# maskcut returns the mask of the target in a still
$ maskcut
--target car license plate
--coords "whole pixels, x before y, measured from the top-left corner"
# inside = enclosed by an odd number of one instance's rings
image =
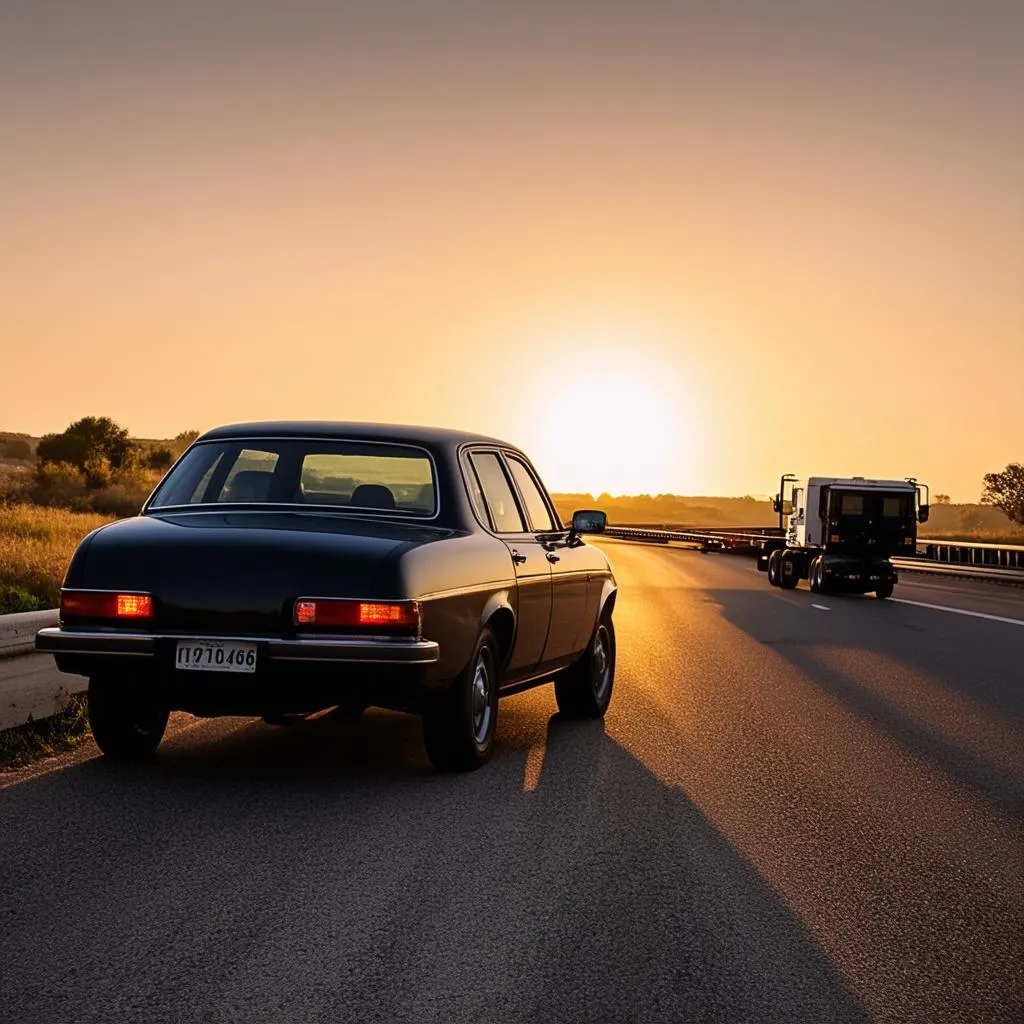
[[[220,640],[185,640],[177,642],[175,666],[179,670],[254,673],[256,668],[257,654],[257,644],[249,642]]]

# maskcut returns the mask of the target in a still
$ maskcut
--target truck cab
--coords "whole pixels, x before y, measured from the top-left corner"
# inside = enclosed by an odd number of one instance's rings
[[[874,592],[879,598],[889,597],[898,578],[890,558],[915,554],[918,523],[928,519],[927,487],[910,478],[903,480],[883,480],[860,477],[811,477],[802,481],[787,475],[781,481],[774,508],[780,515],[781,537],[767,541],[758,565],[769,573],[769,582],[790,590],[803,578],[809,581],[812,591],[844,590],[861,593]]]

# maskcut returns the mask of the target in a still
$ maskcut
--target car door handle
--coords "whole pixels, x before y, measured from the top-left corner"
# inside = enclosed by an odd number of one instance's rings
[[[512,559],[515,564],[524,564],[527,560],[527,556],[522,554],[517,550],[512,549],[511,554]]]
[[[552,552],[548,552],[546,555],[547,560],[551,563],[556,563],[560,560],[560,556],[557,555]]]

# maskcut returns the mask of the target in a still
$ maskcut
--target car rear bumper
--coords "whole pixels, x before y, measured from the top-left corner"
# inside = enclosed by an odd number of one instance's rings
[[[156,661],[179,640],[241,641],[256,644],[261,663],[294,662],[336,663],[357,665],[424,666],[436,663],[440,657],[439,646],[435,641],[406,639],[305,637],[289,638],[242,636],[197,636],[64,630],[58,627],[41,629],[36,635],[35,650],[58,655],[73,655],[77,659],[99,659],[124,658]]]

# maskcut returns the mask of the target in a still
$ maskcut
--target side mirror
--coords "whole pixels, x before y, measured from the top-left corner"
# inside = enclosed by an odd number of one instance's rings
[[[777,514],[781,512],[782,508],[781,500],[779,495],[776,495],[773,499],[772,504],[772,508],[773,512]]]
[[[588,533],[603,533],[607,523],[607,516],[605,512],[597,510],[578,510],[573,513],[571,529],[573,533],[581,534]]]
[[[929,520],[930,509],[929,505],[925,504],[919,507],[918,514],[918,521],[923,524]]]

